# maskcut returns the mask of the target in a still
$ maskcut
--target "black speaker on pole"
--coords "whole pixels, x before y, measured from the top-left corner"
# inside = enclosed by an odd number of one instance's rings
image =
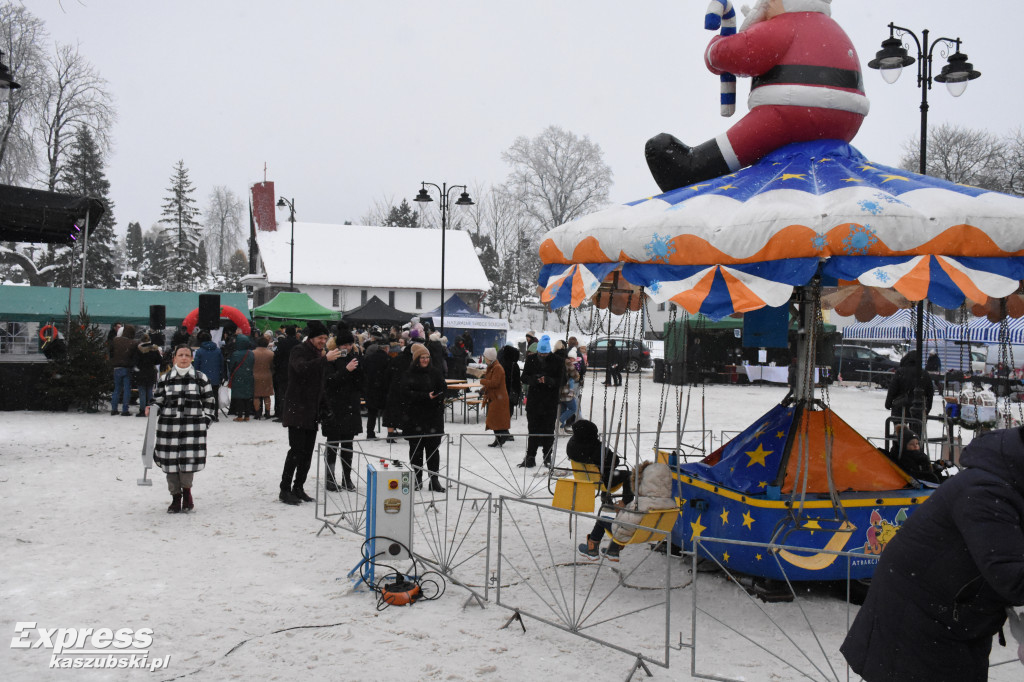
[[[199,294],[199,308],[197,325],[199,328],[208,330],[215,329],[220,327],[220,298],[219,294]]]
[[[151,305],[149,309],[149,326],[151,330],[161,330],[166,328],[166,309],[164,305]]]

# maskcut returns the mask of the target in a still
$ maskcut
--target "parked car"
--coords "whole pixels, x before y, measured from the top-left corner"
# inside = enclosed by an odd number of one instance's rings
[[[844,380],[863,381],[872,381],[883,387],[888,386],[899,363],[881,354],[866,346],[841,344],[835,346],[834,358],[831,370],[832,379],[838,379],[841,375]]]
[[[606,367],[610,340],[614,340],[616,344],[620,367],[627,372],[638,372],[642,368],[652,368],[651,350],[642,341],[634,339],[615,337],[602,337],[595,340],[588,348],[588,366],[593,367]]]

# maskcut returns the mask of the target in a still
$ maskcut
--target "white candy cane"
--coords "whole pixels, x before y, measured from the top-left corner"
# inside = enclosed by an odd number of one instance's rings
[[[721,29],[720,35],[725,36],[733,35],[737,32],[736,25],[736,14],[730,0],[711,0],[705,16],[705,28],[709,30]],[[736,77],[730,73],[722,73],[720,77],[720,112],[722,117],[731,117],[735,111],[736,89]]]

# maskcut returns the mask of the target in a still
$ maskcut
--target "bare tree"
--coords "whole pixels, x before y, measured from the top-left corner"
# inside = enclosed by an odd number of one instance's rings
[[[1005,143],[1000,137],[988,131],[971,129],[949,124],[931,127],[928,136],[926,174],[962,184],[1000,191],[1005,189],[1003,148]],[[904,152],[899,167],[916,172],[920,169],[920,137],[908,141],[904,145]]]
[[[226,255],[229,259],[233,251],[237,249],[243,237],[242,219],[244,208],[242,202],[232,190],[224,186],[215,186],[210,194],[208,206],[205,212],[205,221],[206,243],[210,245],[211,255],[215,260],[219,272],[224,272],[227,263]]]
[[[22,184],[30,177],[37,161],[32,134],[32,115],[38,108],[42,87],[46,77],[45,58],[41,46],[46,42],[47,36],[44,23],[19,4],[7,2],[0,5],[0,50],[4,54],[3,61],[7,64],[16,80],[22,87],[11,92],[8,101],[0,107],[0,182],[7,184]]]
[[[535,138],[518,137],[501,158],[512,167],[504,190],[519,202],[522,209],[535,220],[538,232],[545,231],[595,210],[607,203],[613,175],[610,167],[604,163],[600,146],[585,136],[581,138],[552,124]]]
[[[1019,195],[1024,195],[1024,130],[1019,128],[1007,136],[1005,141],[1004,162],[1005,191]]]
[[[46,156],[45,183],[50,192],[55,189],[61,169],[74,138],[75,130],[82,127],[90,129],[101,152],[109,150],[108,132],[116,116],[106,82],[80,53],[77,46],[57,44],[46,62],[49,72],[42,96],[40,116],[35,132],[42,142]]]
[[[393,195],[391,197],[383,196],[374,200],[367,213],[360,218],[360,224],[370,226],[379,226],[386,225],[387,218],[392,208],[395,204],[395,199]]]

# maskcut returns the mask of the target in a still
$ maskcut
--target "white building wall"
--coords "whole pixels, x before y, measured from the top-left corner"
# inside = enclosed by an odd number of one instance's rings
[[[340,287],[296,284],[296,289],[308,295],[319,304],[335,310],[349,310],[363,304],[362,291],[366,290],[366,301],[375,296],[384,302],[390,304],[389,293],[394,290],[394,307],[403,312],[420,313],[436,309],[441,305],[440,289],[429,289],[419,290],[366,287]],[[458,292],[470,307],[474,306],[480,294],[446,290],[446,298]],[[417,290],[421,293],[421,306],[416,306]],[[334,304],[334,290],[338,290],[338,305]]]

